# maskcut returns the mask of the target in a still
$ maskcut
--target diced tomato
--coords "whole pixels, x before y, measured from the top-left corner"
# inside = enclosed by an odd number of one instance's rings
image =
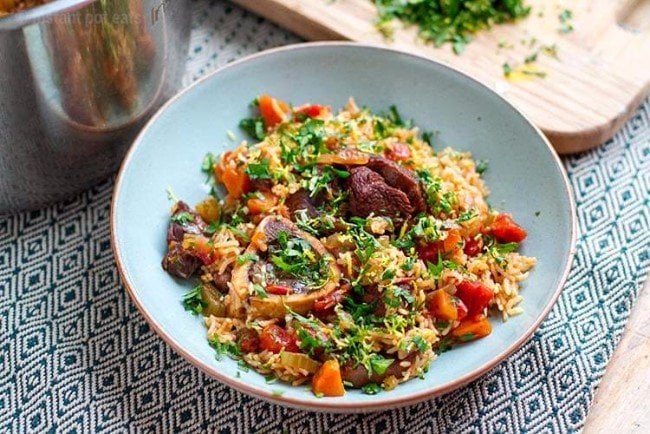
[[[216,252],[214,250],[209,238],[199,234],[185,234],[182,243],[182,247],[193,256],[198,258],[206,265],[213,263],[217,258]]]
[[[296,341],[295,336],[286,331],[285,329],[275,324],[265,326],[260,335],[260,345],[262,349],[275,353],[279,353],[283,349],[289,352],[300,352]]]
[[[451,253],[458,249],[462,239],[458,230],[456,229],[450,229],[445,240],[433,242],[418,246],[416,248],[419,258],[426,262],[437,263],[438,259],[439,253],[443,255],[449,253]]]
[[[484,315],[480,314],[475,316],[467,318],[460,323],[460,325],[451,331],[451,335],[460,342],[467,342],[482,338],[491,334],[492,328],[491,324],[487,318]]]
[[[241,330],[237,332],[237,340],[239,344],[240,351],[243,353],[254,353],[259,351],[260,341],[259,336],[256,330],[247,328]]]
[[[316,316],[320,318],[324,318],[334,313],[334,308],[338,303],[342,301],[350,289],[350,284],[343,284],[340,288],[329,294],[321,298],[315,300],[313,307],[313,311]]]
[[[517,243],[522,242],[527,236],[527,232],[515,222],[510,215],[501,213],[497,216],[491,226],[491,233],[499,242],[504,243],[516,242]]]
[[[265,289],[267,293],[277,295],[286,295],[294,291],[289,286],[283,285],[267,285]]]
[[[470,257],[474,257],[478,255],[482,252],[483,247],[483,243],[481,239],[469,238],[465,240],[465,243],[463,249],[464,253]]]
[[[310,118],[321,118],[329,114],[330,110],[329,106],[325,106],[316,104],[309,105],[305,105],[297,108],[293,111],[297,115],[301,115],[306,116]]]
[[[251,214],[256,215],[266,213],[271,210],[271,208],[277,204],[277,197],[273,193],[269,192],[259,192],[258,196],[252,197],[247,201],[247,206]]]
[[[468,316],[468,311],[467,307],[462,300],[457,297],[453,297],[457,312],[457,318],[460,322],[461,321]]]
[[[386,151],[386,157],[394,161],[406,161],[410,160],[412,155],[410,149],[407,144],[399,142],[393,145],[392,148]]]
[[[271,128],[287,120],[287,114],[289,111],[287,104],[282,101],[265,94],[258,97],[260,115],[261,115],[265,123],[266,127]]]
[[[482,313],[492,300],[494,296],[493,292],[485,285],[480,282],[474,282],[465,280],[456,285],[456,296],[466,305],[468,313],[471,316]]]

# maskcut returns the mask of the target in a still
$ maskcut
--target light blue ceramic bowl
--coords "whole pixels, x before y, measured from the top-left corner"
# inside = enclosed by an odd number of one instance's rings
[[[114,193],[112,212],[112,240],[116,260],[124,283],[137,307],[158,334],[188,361],[216,379],[246,393],[283,404],[307,409],[346,412],[370,411],[409,404],[450,391],[484,374],[525,342],[548,313],[561,291],[569,270],[575,239],[574,202],[558,157],[541,133],[516,109],[491,90],[459,72],[424,58],[383,48],[338,42],[304,44],[268,51],[231,64],[200,81],[169,102],[147,125],[135,142],[123,164]],[[240,372],[235,362],[227,358],[218,361],[206,340],[206,331],[201,319],[186,312],[179,301],[189,286],[172,278],[161,269],[170,205],[165,191],[168,187],[192,205],[206,196],[200,164],[206,152],[220,153],[235,146],[227,137],[228,130],[242,136],[237,127],[240,119],[249,115],[248,103],[260,93],[269,93],[295,104],[310,102],[342,107],[351,95],[361,104],[381,111],[395,103],[405,118],[411,118],[425,130],[439,131],[438,143],[473,152],[476,159],[489,159],[489,169],[485,177],[492,192],[490,200],[495,207],[510,212],[530,232],[522,253],[537,257],[539,262],[522,289],[524,313],[503,323],[497,320],[491,336],[445,353],[433,363],[424,380],[414,379],[389,392],[371,396],[349,390],[343,398],[316,398],[308,388],[266,383],[262,376],[252,371]]]

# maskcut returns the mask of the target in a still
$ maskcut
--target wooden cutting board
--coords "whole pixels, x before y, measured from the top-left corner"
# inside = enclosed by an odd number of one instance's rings
[[[578,152],[598,145],[611,138],[647,95],[650,89],[650,0],[527,0],[532,9],[530,16],[514,24],[500,25],[477,35],[460,56],[453,53],[450,46],[436,48],[419,40],[416,29],[396,23],[392,42],[375,29],[376,10],[371,0],[233,0],[238,4],[310,40],[344,39],[381,44],[425,55],[464,71],[503,95],[523,112],[543,130],[560,153]],[[557,58],[543,54],[527,68],[546,73],[546,78],[517,73],[505,78],[502,65],[506,62],[513,67],[524,64],[524,59],[542,47],[556,44]],[[558,15],[566,8],[572,10],[574,31],[561,34]]]

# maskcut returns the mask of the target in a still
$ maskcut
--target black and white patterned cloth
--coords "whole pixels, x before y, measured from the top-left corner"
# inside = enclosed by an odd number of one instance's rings
[[[109,243],[109,209],[113,183],[109,180],[71,200],[46,209],[0,219],[0,432],[303,432],[567,432],[581,429],[598,384],[613,351],[650,264],[650,100],[646,102],[615,138],[593,151],[563,159],[576,195],[579,224],[577,254],[570,277],[557,306],[528,343],[484,377],[446,396],[402,409],[367,415],[333,415],[309,413],[280,407],[240,394],[201,373],[178,356],[153,333],[136,310],[119,281]],[[187,83],[238,57],[274,46],[297,42],[298,38],[223,1],[195,1],[194,24]]]

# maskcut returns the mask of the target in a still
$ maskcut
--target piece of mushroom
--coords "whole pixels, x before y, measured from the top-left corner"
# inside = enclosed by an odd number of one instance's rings
[[[256,254],[261,256],[267,250],[267,246],[275,241],[279,233],[283,231],[291,235],[305,240],[317,254],[328,259],[328,277],[324,285],[318,289],[308,293],[283,295],[269,294],[264,297],[250,295],[249,290],[251,283],[250,272],[253,265],[251,261],[235,266],[232,273],[232,280],[227,302],[229,316],[236,317],[246,317],[246,305],[250,305],[249,316],[253,318],[281,318],[287,313],[288,309],[300,314],[305,314],[311,310],[315,301],[334,292],[339,287],[340,273],[334,259],[319,240],[298,228],[295,224],[288,219],[276,216],[268,216],[261,221],[251,237],[251,242],[244,254]]]

